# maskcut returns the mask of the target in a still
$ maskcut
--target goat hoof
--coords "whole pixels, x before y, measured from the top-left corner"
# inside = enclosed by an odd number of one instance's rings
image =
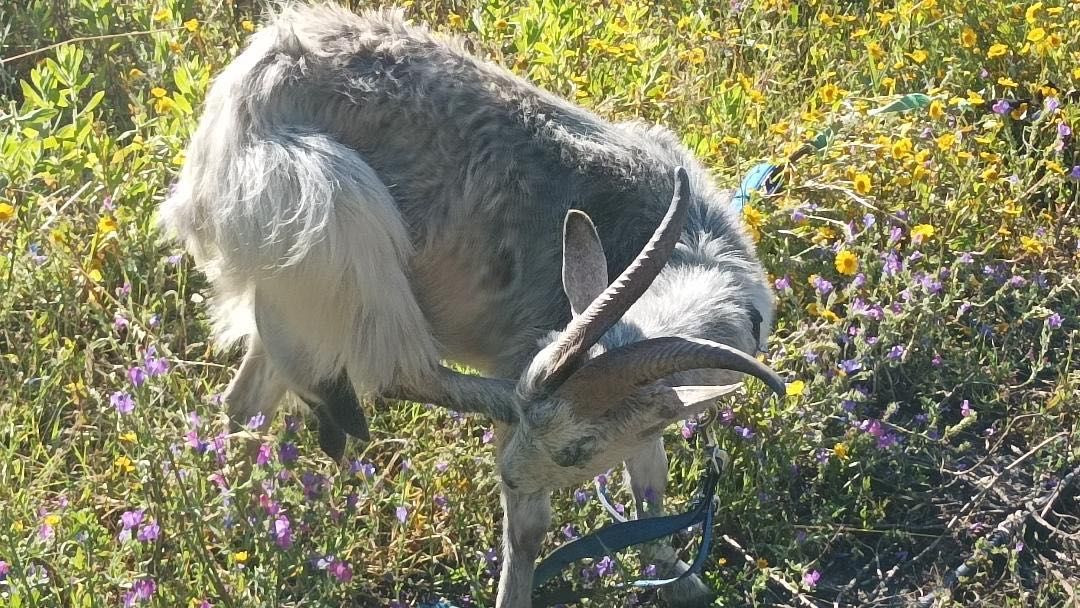
[[[694,574],[670,585],[661,588],[659,595],[664,604],[672,608],[700,608],[711,606],[716,596],[712,590],[702,581],[698,575]]]

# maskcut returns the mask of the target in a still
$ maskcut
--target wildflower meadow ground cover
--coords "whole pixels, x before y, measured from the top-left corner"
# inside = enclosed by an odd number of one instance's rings
[[[592,0],[405,0],[408,16],[467,39],[476,52],[610,119],[638,118],[670,126],[731,188],[760,159],[779,160],[824,133],[829,145],[789,166],[782,194],[752,197],[743,214],[775,283],[779,318],[766,360],[790,380],[786,399],[772,398],[756,383],[719,403],[716,414],[669,428],[670,509],[684,508],[702,469],[702,436],[711,431],[733,460],[720,485],[717,539],[704,570],[720,605],[862,606],[926,605],[1075,606],[1080,588],[1080,365],[1080,152],[1080,3],[847,0],[596,1]],[[444,599],[460,607],[492,605],[500,519],[489,424],[422,404],[369,405],[372,440],[350,448],[348,467],[323,458],[301,412],[278,419],[262,437],[249,472],[220,412],[220,396],[239,354],[214,352],[207,340],[206,283],[187,256],[155,229],[155,210],[169,191],[210,79],[261,24],[260,3],[243,0],[28,0],[0,5],[0,445],[0,607],[420,606]],[[650,569],[630,552],[567,570],[578,587],[607,588],[589,606],[653,605],[656,594],[613,589]],[[558,492],[546,551],[609,521],[589,485]],[[928,96],[905,113],[873,111],[914,92]],[[629,501],[613,470],[600,480],[620,508]],[[699,538],[692,531],[675,539],[690,554]]]

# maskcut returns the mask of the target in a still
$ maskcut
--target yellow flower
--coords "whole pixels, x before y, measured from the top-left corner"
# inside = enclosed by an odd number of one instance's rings
[[[1043,4],[1041,1],[1035,3],[1027,8],[1025,12],[1025,19],[1028,24],[1035,24],[1037,20],[1037,15],[1039,11],[1042,8]]]
[[[153,14],[152,19],[155,21],[163,21],[167,19],[171,16],[170,11],[166,8],[161,8]]]
[[[743,210],[743,218],[745,223],[752,229],[760,229],[764,220],[764,214],[759,210],[751,206],[746,206]]]
[[[681,51],[679,54],[680,59],[694,65],[698,65],[703,64],[706,60],[706,56],[703,48],[699,47],[695,47],[692,49]]]
[[[763,558],[757,558],[755,562],[757,568],[763,570],[769,568],[769,563],[767,559]]]
[[[249,20],[243,20],[241,23],[241,27],[244,31],[249,32],[253,32],[255,28],[254,23]]]
[[[974,106],[985,104],[985,100],[980,93],[973,91],[968,91],[967,100],[968,103]]]
[[[1026,252],[1037,255],[1043,253],[1045,248],[1043,244],[1037,239],[1026,236],[1021,236],[1021,243],[1022,247]]]
[[[1042,27],[1037,27],[1028,32],[1026,39],[1030,42],[1038,42],[1043,40],[1046,36],[1046,32]]]
[[[117,232],[118,226],[114,218],[107,215],[100,218],[97,224],[97,231],[100,236],[104,237]]]
[[[840,91],[838,87],[831,83],[828,83],[823,86],[819,92],[819,94],[823,102],[830,104],[836,101],[840,95]]]
[[[960,37],[961,43],[965,48],[969,48],[974,47],[978,41],[977,33],[970,27],[965,27],[962,32]]]
[[[955,143],[956,139],[954,134],[950,132],[946,132],[939,136],[936,141],[939,149],[943,151],[947,151],[952,148]]]
[[[902,137],[892,143],[891,151],[894,158],[901,159],[911,155],[913,148],[913,143],[908,137]]]
[[[720,142],[721,144],[730,145],[738,145],[742,142],[737,138],[729,135],[725,135]]]
[[[199,21],[194,18],[191,19],[183,23],[184,28],[191,32],[196,32],[199,28]]]
[[[246,551],[238,551],[233,554],[233,560],[237,563],[242,564],[247,562],[249,556]]]
[[[6,222],[11,220],[15,215],[15,208],[11,205],[7,203],[0,203],[0,222]]]
[[[153,87],[150,92],[153,97],[158,98],[162,98],[167,94],[166,90],[160,87]]]
[[[929,115],[934,119],[938,119],[942,118],[945,114],[944,108],[944,104],[939,100],[934,99],[931,103],[928,110]]]
[[[1014,88],[1018,86],[1018,83],[1010,78],[1006,77],[1000,77],[997,82],[1001,85],[1008,88]]]
[[[132,473],[135,469],[133,462],[128,457],[121,455],[116,458],[113,465],[118,470],[123,473]]]
[[[448,17],[448,21],[449,25],[453,28],[461,28],[464,23],[463,19],[457,14],[450,14]]]
[[[138,78],[144,76],[144,72],[137,68],[133,68],[129,70],[128,76],[133,79]]]
[[[841,460],[847,460],[849,457],[849,449],[847,445],[843,443],[839,442],[833,446],[833,451],[834,455]]]
[[[988,48],[987,55],[988,58],[992,59],[1003,56],[1008,53],[1008,46],[1004,44],[999,43],[995,43]]]
[[[506,19],[500,18],[494,24],[495,30],[501,32],[506,30],[510,26]]]
[[[155,100],[154,108],[157,113],[164,113],[174,108],[175,107],[175,103],[170,97],[164,97],[159,99]]]
[[[918,49],[910,53],[905,54],[912,59],[915,63],[920,64],[924,63],[928,57],[928,53],[924,50]]]
[[[120,440],[130,443],[135,443],[137,440],[137,435],[132,431],[127,431],[119,436]]]
[[[895,16],[893,13],[879,12],[877,16],[879,23],[884,26],[891,22]]]
[[[984,181],[992,183],[996,181],[1000,177],[999,173],[995,167],[990,167],[981,172],[981,177]]]
[[[857,256],[849,250],[842,250],[836,254],[834,264],[838,272],[845,275],[853,275],[857,272],[859,264]]]
[[[805,382],[801,380],[796,380],[786,385],[786,396],[799,396],[804,392],[805,388]]]
[[[50,514],[45,516],[43,520],[45,524],[51,526],[55,526],[60,523],[61,519],[59,515],[55,514]]]
[[[913,241],[917,243],[930,238],[935,234],[935,228],[929,224],[918,224],[912,230]]]
[[[870,176],[864,173],[860,173],[854,176],[853,183],[854,188],[857,193],[864,196],[870,193],[872,186],[872,182]]]

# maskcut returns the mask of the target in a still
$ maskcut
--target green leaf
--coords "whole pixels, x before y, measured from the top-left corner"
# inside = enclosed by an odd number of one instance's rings
[[[100,104],[105,95],[105,91],[102,90],[97,92],[84,107],[80,113],[89,113]]]

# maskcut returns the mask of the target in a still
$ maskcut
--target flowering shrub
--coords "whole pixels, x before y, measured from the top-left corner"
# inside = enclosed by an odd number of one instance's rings
[[[810,602],[879,605],[916,599],[944,584],[935,577],[969,560],[977,566],[963,588],[986,605],[1061,605],[1080,574],[1072,469],[1077,457],[1080,158],[1077,149],[1080,5],[1074,0],[1025,4],[816,0],[567,2],[482,0],[471,5],[420,0],[404,3],[412,17],[470,37],[480,53],[611,119],[641,118],[670,125],[727,186],[761,159],[782,159],[819,136],[831,143],[788,167],[782,194],[752,197],[743,214],[777,290],[778,320],[767,360],[790,379],[786,398],[771,400],[756,382],[721,403],[714,414],[667,430],[672,473],[667,506],[684,508],[705,465],[701,447],[711,433],[733,459],[721,483],[717,535],[704,575],[726,604]],[[0,35],[5,58],[0,77],[0,487],[0,605],[37,606],[457,605],[492,605],[500,525],[491,431],[487,423],[419,403],[373,412],[370,444],[354,447],[347,468],[326,462],[299,416],[276,420],[267,434],[227,433],[219,397],[237,357],[208,349],[204,277],[154,230],[154,214],[177,170],[211,76],[231,58],[259,21],[233,3],[187,0],[122,3],[30,0]],[[607,523],[594,486],[559,491],[546,550]],[[664,576],[632,551],[570,568],[565,575],[580,587],[603,589],[634,578]],[[652,604],[652,592],[609,591],[592,605]],[[910,92],[928,95],[928,105],[901,113],[873,111]],[[1026,504],[1037,504],[1041,524],[1025,515],[991,543],[987,534]],[[623,513],[632,502],[611,472],[597,483]],[[677,537],[678,546],[697,545],[693,534]]]

